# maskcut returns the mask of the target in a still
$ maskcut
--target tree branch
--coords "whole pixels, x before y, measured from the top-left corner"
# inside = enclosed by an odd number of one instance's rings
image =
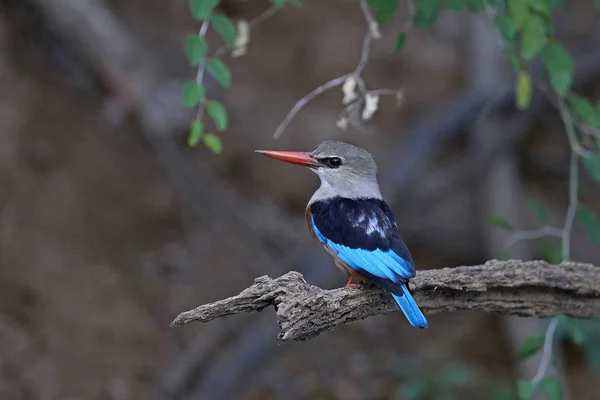
[[[410,288],[423,311],[429,315],[445,311],[472,310],[522,316],[548,317],[560,314],[578,318],[589,318],[600,315],[600,268],[590,264],[567,262],[555,266],[542,261],[527,261],[513,260],[505,261],[491,260],[481,265],[419,271],[410,284]],[[254,284],[235,296],[180,313],[170,327],[180,326],[195,321],[205,322],[243,312],[258,312],[271,305],[275,306],[280,330],[279,339],[302,341],[312,338],[324,331],[352,321],[398,310],[397,306],[388,294],[381,290],[373,287],[324,290],[308,284],[300,273],[292,271],[274,279],[267,276],[256,278]]]

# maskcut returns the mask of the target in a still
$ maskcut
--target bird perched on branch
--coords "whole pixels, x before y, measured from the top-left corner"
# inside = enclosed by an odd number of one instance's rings
[[[307,167],[319,176],[321,184],[309,201],[305,212],[310,232],[315,239],[334,260],[336,266],[350,275],[345,286],[357,286],[352,281],[371,282],[389,291],[412,326],[418,328],[427,328],[428,324],[407,286],[409,279],[415,276],[414,262],[408,249],[400,236],[395,219],[390,208],[382,199],[376,175],[377,167],[370,153],[358,147],[340,141],[327,141],[322,143],[311,152],[273,151],[257,150],[256,152],[278,160]]]

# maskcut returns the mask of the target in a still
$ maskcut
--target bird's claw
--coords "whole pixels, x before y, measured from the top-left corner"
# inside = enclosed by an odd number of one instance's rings
[[[343,287],[351,287],[358,288],[362,287],[362,284],[358,283],[349,282]]]

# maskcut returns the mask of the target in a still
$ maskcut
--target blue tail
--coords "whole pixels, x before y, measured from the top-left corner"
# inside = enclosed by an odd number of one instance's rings
[[[406,285],[402,284],[401,286],[404,295],[400,296],[393,294],[391,294],[408,320],[411,325],[416,328],[427,328],[428,326],[427,320],[419,308],[416,302],[410,293]]]

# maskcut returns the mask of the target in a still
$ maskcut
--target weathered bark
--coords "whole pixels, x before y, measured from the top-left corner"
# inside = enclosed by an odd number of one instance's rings
[[[505,261],[491,260],[482,265],[419,271],[410,284],[410,288],[423,312],[428,315],[446,311],[473,310],[510,315],[544,317],[559,315],[581,318],[600,316],[600,268],[589,264],[566,262],[559,265],[551,265],[543,261],[527,261],[513,260]],[[274,279],[267,276],[256,278],[254,284],[235,296],[180,313],[170,326],[175,327],[195,321],[207,322],[214,319],[244,312],[256,312],[273,305],[276,309],[280,331],[279,339],[305,341],[325,331],[352,321],[399,310],[389,293],[375,287],[347,288],[324,290],[307,283],[299,273],[292,271]]]

